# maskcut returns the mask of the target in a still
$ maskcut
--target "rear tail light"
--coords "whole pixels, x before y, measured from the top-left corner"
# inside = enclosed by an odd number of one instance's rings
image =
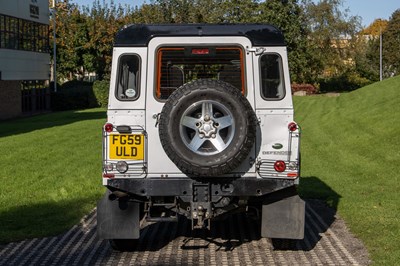
[[[113,125],[111,123],[107,123],[106,125],[105,123],[104,130],[109,133],[113,131]]]
[[[290,122],[292,123],[289,123],[288,128],[290,131],[296,131],[298,129],[298,125],[294,122]]]
[[[284,172],[286,169],[286,163],[283,161],[276,161],[274,164],[274,169],[278,172]]]

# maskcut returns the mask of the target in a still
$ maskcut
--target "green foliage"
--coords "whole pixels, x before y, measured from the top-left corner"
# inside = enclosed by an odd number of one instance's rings
[[[379,82],[352,92],[343,94],[335,98],[321,96],[295,97],[296,120],[302,127],[302,174],[303,178],[300,182],[300,190],[303,196],[323,199],[328,201],[333,207],[337,207],[340,216],[344,218],[351,231],[365,243],[375,265],[397,265],[400,260],[400,250],[398,246],[398,235],[400,235],[400,192],[400,183],[397,166],[400,161],[400,155],[399,150],[400,140],[398,136],[400,116],[400,107],[398,103],[400,76]]]
[[[360,17],[350,16],[348,10],[342,11],[341,8],[343,0],[323,0],[316,3],[313,1],[307,1],[306,7],[306,11],[308,22],[307,22],[310,32],[309,36],[311,53],[313,54],[314,64],[310,66],[315,74],[315,78],[322,76],[326,77],[330,75],[340,76],[347,71],[349,65],[348,61],[353,58],[356,47],[357,37],[356,33],[361,29]]]
[[[275,0],[260,2],[258,15],[252,16],[257,19],[255,22],[260,22],[273,24],[283,31],[287,45],[290,71],[292,81],[298,83],[305,83],[313,81],[313,77],[315,74],[315,68],[311,67],[315,64],[312,51],[310,49],[310,41],[307,37],[310,33],[307,27],[307,15],[304,11],[303,7],[299,5],[297,0],[289,0],[287,1]]]
[[[360,76],[357,72],[353,71],[349,71],[340,75],[327,78],[323,78],[319,80],[320,90],[322,92],[335,92],[352,91],[370,84],[372,82],[368,79]]]
[[[82,77],[86,72],[95,72],[100,80],[109,78],[111,63],[112,47],[115,34],[124,25],[134,23],[268,23],[273,24],[283,31],[287,45],[291,78],[293,82],[315,84],[320,78],[337,77],[343,75],[350,68],[361,76],[370,80],[376,80],[376,63],[371,61],[376,48],[375,44],[370,46],[362,43],[356,34],[360,29],[360,18],[348,15],[348,10],[342,11],[343,0],[325,0],[317,2],[309,0],[271,0],[267,1],[245,0],[154,0],[134,8],[118,6],[113,2],[94,0],[91,7],[80,7],[67,1],[57,3],[57,10],[58,77],[62,80],[71,80]]]
[[[400,52],[399,54],[400,48],[400,9],[397,9],[392,15],[389,21],[386,29],[383,34],[383,50],[384,68],[385,76],[388,77],[400,74]]]
[[[83,109],[97,107],[97,102],[93,93],[92,83],[74,80],[65,83],[62,85],[57,87],[58,91],[56,93],[52,90],[51,99],[51,107],[53,111],[72,110]]]
[[[94,95],[96,99],[98,106],[103,107],[107,107],[108,103],[109,90],[110,82],[106,80],[102,80],[104,81],[95,81],[93,84],[93,89]]]

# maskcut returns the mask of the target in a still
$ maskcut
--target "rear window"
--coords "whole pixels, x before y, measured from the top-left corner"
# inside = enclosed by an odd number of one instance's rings
[[[203,46],[201,47],[166,47],[160,48],[157,52],[157,70],[155,92],[156,98],[161,99],[166,99],[178,88],[184,84],[197,79],[218,79],[230,83],[245,94],[243,51],[240,47],[225,47]]]
[[[124,101],[136,100],[139,96],[139,91],[140,64],[140,60],[139,56],[130,54],[128,55],[122,55],[119,59],[118,69],[116,94],[117,99]]]
[[[285,89],[283,71],[282,58],[277,54],[265,54],[261,56],[260,62],[261,80],[261,93],[263,98],[267,100],[279,100],[284,98],[285,94]]]

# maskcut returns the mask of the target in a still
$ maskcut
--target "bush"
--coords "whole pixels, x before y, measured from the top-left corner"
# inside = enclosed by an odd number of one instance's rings
[[[108,103],[108,99],[110,82],[106,80],[101,80],[103,81],[95,81],[93,84],[93,92],[97,102],[98,106],[103,107],[107,107]]]
[[[347,72],[341,75],[329,78],[322,79],[319,81],[320,87],[321,92],[335,92],[352,91],[370,84],[373,82],[366,78],[362,77],[358,74],[353,72]]]
[[[90,108],[97,107],[97,102],[93,93],[92,83],[88,82],[74,80],[65,83],[60,86],[57,86],[57,93],[52,90],[51,97],[51,107],[53,111],[73,110],[78,109],[85,109]]]

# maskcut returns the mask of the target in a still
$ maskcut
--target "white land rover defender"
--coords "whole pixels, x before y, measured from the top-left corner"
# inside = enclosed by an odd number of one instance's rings
[[[102,239],[110,239],[113,248],[123,250],[132,246],[140,233],[139,223],[142,218],[148,221],[177,221],[180,215],[192,221],[192,228],[210,228],[213,219],[235,212],[255,209],[261,214],[261,237],[285,239],[302,239],[304,234],[305,205],[296,192],[300,176],[299,140],[301,131],[293,119],[293,108],[286,47],[282,33],[272,25],[248,24],[199,25],[195,24],[175,25],[128,25],[117,34],[113,51],[113,56],[108,111],[108,120],[103,129],[103,183],[107,188],[107,193],[98,203],[97,226],[98,236]]]

